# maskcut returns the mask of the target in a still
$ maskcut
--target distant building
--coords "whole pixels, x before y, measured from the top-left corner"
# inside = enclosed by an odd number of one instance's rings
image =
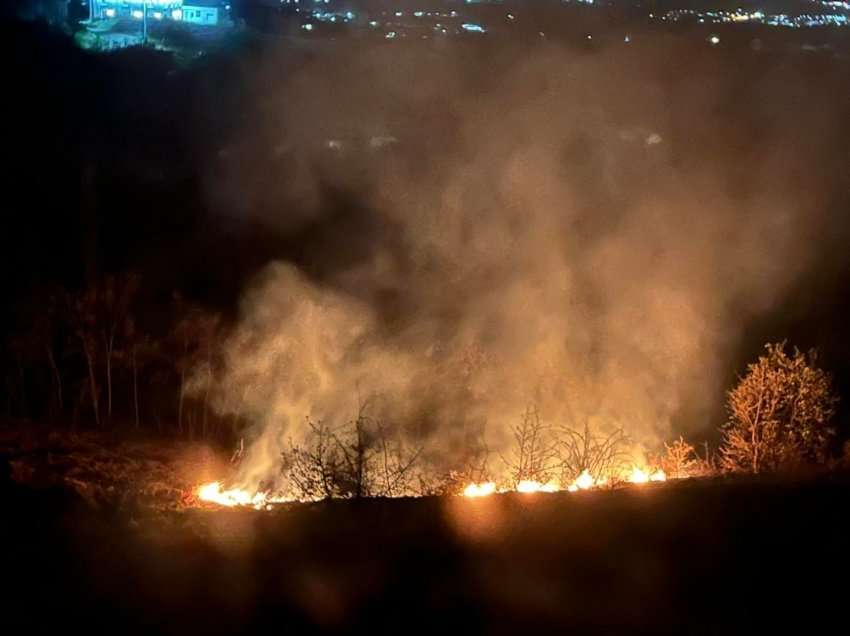
[[[187,23],[211,26],[217,25],[225,16],[223,15],[224,5],[218,0],[184,0],[182,7],[182,20]]]
[[[182,21],[190,24],[210,26],[218,25],[228,19],[229,4],[225,4],[225,0],[90,0],[94,19],[102,19],[131,18],[137,20],[142,20],[146,10],[148,20],[165,20]]]

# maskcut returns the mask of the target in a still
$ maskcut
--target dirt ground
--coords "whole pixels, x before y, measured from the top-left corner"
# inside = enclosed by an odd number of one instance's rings
[[[8,462],[12,481],[39,489],[54,486],[72,491],[93,508],[122,509],[138,507],[157,510],[177,510],[200,504],[193,494],[199,484],[227,476],[231,470],[226,451],[203,444],[158,439],[134,434],[132,430],[112,433],[74,433],[22,428],[0,429],[0,458]]]
[[[271,511],[205,509],[180,506],[94,505],[76,489],[57,483],[41,487],[16,483],[7,473],[3,479],[6,604],[5,619],[30,633],[51,627],[83,629],[85,633],[233,633],[266,631],[278,633],[591,634],[669,633],[694,634],[846,631],[846,598],[849,479],[835,476],[793,483],[774,480],[712,480],[659,484],[607,492],[497,495],[477,500],[456,497],[291,504]]]

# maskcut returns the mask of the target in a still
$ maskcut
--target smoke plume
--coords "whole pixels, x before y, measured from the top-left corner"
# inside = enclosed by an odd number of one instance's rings
[[[344,44],[291,65],[282,78],[275,56],[254,73],[259,96],[256,118],[217,169],[210,197],[286,236],[292,252],[268,268],[246,291],[216,387],[216,406],[221,413],[237,413],[255,425],[240,479],[247,484],[274,476],[285,440],[304,435],[306,418],[341,423],[355,418],[359,408],[427,444],[433,457],[453,458],[482,427],[494,450],[508,444],[508,429],[532,403],[545,421],[609,431],[620,427],[647,449],[676,432],[695,432],[720,422],[710,421],[729,375],[730,357],[747,322],[768,312],[813,261],[815,239],[825,226],[824,169],[814,169],[815,159],[834,156],[834,113],[825,90],[812,86],[808,104],[785,92],[789,67],[754,76],[759,62],[729,74],[730,58],[693,53],[694,43],[677,40],[660,45],[608,45],[592,53],[555,47],[388,46]],[[669,60],[690,50],[692,70],[683,76]]]

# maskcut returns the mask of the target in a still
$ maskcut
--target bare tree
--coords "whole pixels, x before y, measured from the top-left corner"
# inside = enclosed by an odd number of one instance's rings
[[[343,460],[343,468],[340,472],[338,477],[344,493],[355,498],[365,497],[370,493],[372,476],[369,465],[376,451],[373,438],[367,426],[368,421],[364,415],[362,407],[360,413],[350,426],[334,433],[333,440],[337,447]]]
[[[158,352],[158,343],[149,336],[138,332],[132,322],[129,327],[127,350],[122,358],[129,365],[132,381],[133,418],[135,427],[139,428],[141,424],[140,405],[139,374],[145,370],[146,365],[152,361]]]
[[[64,404],[63,375],[60,369],[60,360],[57,354],[57,344],[61,344],[62,310],[62,303],[56,303],[55,293],[49,289],[37,289],[31,296],[18,303],[15,312],[15,325],[9,336],[3,340],[8,352],[15,361],[17,380],[16,396],[21,407],[21,414],[26,417],[37,416],[39,411],[38,403],[46,403],[48,418],[53,419],[62,412]],[[40,378],[43,371],[49,378],[49,388],[45,396],[39,394],[34,404],[30,404],[29,396],[30,376],[34,376],[35,382],[33,388],[39,392],[41,388]]]
[[[378,474],[373,495],[388,497],[410,495],[414,490],[412,484],[414,469],[425,447],[421,444],[415,447],[408,447],[402,435],[397,431],[390,431],[380,421],[376,421],[377,432],[379,465],[377,466]]]
[[[194,415],[186,419],[187,398],[195,397],[200,399],[200,418],[202,435],[206,436],[209,431],[209,407],[217,355],[219,351],[222,334],[222,320],[220,314],[207,311],[196,305],[187,303],[177,296],[174,303],[180,318],[171,333],[171,340],[176,345],[175,366],[179,379],[177,413],[177,431],[184,432],[184,424],[188,424],[188,435],[194,437]]]
[[[509,470],[509,479],[514,487],[522,481],[533,481],[544,483],[550,480],[555,457],[555,445],[551,439],[549,427],[545,426],[541,421],[536,407],[531,406],[523,413],[520,423],[512,428],[514,442],[511,455],[507,458],[502,458]]]
[[[101,427],[99,400],[100,387],[97,378],[96,370],[98,353],[97,346],[97,291],[93,288],[89,288],[76,295],[66,295],[68,313],[71,319],[73,331],[79,342],[81,351],[85,360],[88,380],[88,391],[90,396],[95,423],[97,427]],[[81,399],[84,394],[81,390]]]
[[[668,477],[679,478],[687,477],[693,474],[699,462],[694,446],[688,442],[681,436],[670,444],[664,443],[665,452],[661,462],[662,469]]]
[[[569,483],[586,471],[596,479],[605,478],[622,473],[628,467],[629,457],[627,451],[628,439],[623,430],[618,429],[606,435],[595,435],[586,421],[582,431],[562,426],[557,432],[557,440],[556,451],[562,484]]]
[[[290,438],[288,450],[283,453],[282,472],[289,478],[294,495],[300,500],[320,499],[338,497],[343,495],[338,483],[341,466],[341,461],[332,430],[322,422],[314,422],[308,418],[306,422],[308,429],[308,433],[303,444],[297,446]]]
[[[790,357],[785,351],[785,342],[766,345],[766,354],[750,365],[736,387],[729,392],[727,406],[730,420],[723,426],[720,453],[721,466],[727,470],[757,473],[774,471],[793,464],[824,461],[828,445],[835,432],[828,423],[834,413],[838,399],[833,391],[830,376],[816,365],[816,352],[805,354],[796,349]]]
[[[425,470],[419,470],[416,477],[417,481],[415,492],[420,495],[456,495],[461,493],[465,487],[472,483],[483,483],[492,481],[492,476],[489,467],[491,452],[484,435],[484,426],[468,433],[466,437],[463,452],[451,461],[448,470],[443,466],[426,465]]]
[[[414,469],[423,451],[423,446],[410,447],[400,431],[392,430],[378,420],[367,417],[362,407],[356,418],[342,427],[334,428],[323,422],[315,422],[307,418],[307,433],[299,445],[290,439],[289,448],[282,455],[282,471],[290,481],[294,495],[300,499],[318,499],[339,497],[356,498],[379,496],[401,496],[413,493]]]
[[[133,328],[131,304],[139,286],[139,277],[133,273],[119,276],[108,276],[99,288],[95,291],[100,335],[103,343],[107,391],[107,419],[111,421],[113,414],[113,370],[115,361]]]
[[[128,332],[132,331],[131,303],[138,288],[139,278],[134,273],[117,276],[109,276],[99,283],[91,285],[78,293],[66,295],[66,305],[72,328],[86,363],[90,396],[96,425],[100,428],[103,423],[99,400],[101,386],[97,378],[98,369],[103,369],[106,389],[106,420],[110,421],[113,414],[114,366],[127,339]],[[103,363],[101,367],[98,360],[102,357]]]

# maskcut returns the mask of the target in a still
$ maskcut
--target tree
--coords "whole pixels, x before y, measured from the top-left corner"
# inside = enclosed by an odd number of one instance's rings
[[[421,444],[415,447],[409,447],[399,432],[390,430],[379,420],[375,422],[377,430],[378,460],[377,473],[378,473],[373,494],[377,496],[392,497],[409,495],[412,491],[413,468],[417,463],[422,453],[424,448]]]
[[[464,488],[470,484],[477,484],[493,481],[489,465],[491,452],[486,440],[484,424],[467,431],[461,452],[450,460],[448,471],[443,466],[437,467],[429,465],[425,471],[420,471],[417,476],[419,484],[416,490],[419,495],[457,495],[463,492]]]
[[[668,477],[679,478],[687,477],[693,474],[700,461],[696,453],[694,446],[688,442],[681,436],[670,444],[664,443],[665,451],[664,456],[661,461],[662,468]]]
[[[100,334],[102,338],[105,361],[107,392],[107,418],[111,422],[113,414],[113,382],[116,357],[121,356],[122,346],[133,339],[134,325],[132,317],[131,304],[139,287],[139,277],[133,273],[117,276],[107,276],[97,291],[100,298],[99,309]]]
[[[66,307],[74,333],[85,361],[88,375],[88,390],[90,394],[95,422],[99,429],[103,423],[99,399],[101,386],[98,380],[99,358],[102,354],[106,389],[106,414],[108,423],[112,420],[113,402],[114,369],[123,347],[131,338],[133,331],[132,302],[139,287],[139,276],[131,274],[111,275],[75,294],[66,294]]]
[[[62,336],[61,304],[57,303],[55,291],[48,287],[39,287],[29,296],[15,304],[14,327],[4,343],[15,362],[16,394],[22,416],[35,419],[46,415],[49,421],[56,421],[64,406],[63,374],[60,368],[61,348],[57,348]]]
[[[629,440],[622,429],[618,429],[608,434],[595,434],[590,428],[589,424],[585,422],[584,428],[580,430],[564,427],[559,429],[556,451],[562,484],[571,483],[585,471],[597,480],[603,479],[623,473],[629,464],[630,458],[627,449]]]
[[[413,471],[423,451],[423,446],[409,447],[400,431],[390,429],[379,420],[368,417],[362,407],[356,419],[340,427],[334,428],[321,421],[306,420],[307,431],[302,443],[296,444],[290,439],[288,450],[282,452],[282,471],[289,480],[292,492],[298,499],[353,498],[384,496],[402,496],[412,493]]]
[[[536,407],[528,407],[524,413],[519,424],[511,428],[514,440],[513,452],[509,459],[502,458],[509,470],[509,478],[514,488],[522,481],[533,481],[544,483],[550,480],[554,457],[554,447],[549,435],[549,430],[541,421]]]
[[[217,355],[219,351],[222,337],[222,322],[220,314],[207,311],[199,306],[187,302],[176,295],[174,303],[176,313],[180,317],[172,330],[171,339],[176,348],[174,353],[175,365],[179,378],[177,413],[177,428],[180,433],[184,433],[184,417],[187,397],[198,395],[201,401],[201,415],[202,435],[206,437],[208,429],[209,404]],[[193,438],[195,434],[191,412],[188,419],[188,437]]]
[[[88,380],[88,391],[90,395],[94,419],[97,429],[101,427],[99,396],[100,387],[97,378],[97,329],[98,325],[97,316],[97,292],[95,288],[88,288],[75,295],[66,295],[68,314],[71,319],[73,333],[78,340],[86,365]],[[80,394],[80,404],[85,391],[85,384]]]
[[[729,392],[727,404],[729,419],[723,427],[720,454],[721,465],[725,470],[758,473],[774,471],[797,464],[824,461],[829,443],[835,431],[828,425],[838,400],[833,390],[831,376],[816,366],[817,355],[814,350],[804,354],[795,348],[792,355],[788,355],[783,342],[765,345],[766,354],[750,365],[736,387]]]
[[[140,405],[139,374],[144,371],[145,366],[158,352],[158,343],[152,338],[146,334],[140,333],[135,327],[135,323],[131,321],[127,333],[128,339],[127,350],[123,360],[129,367],[132,379],[133,420],[135,428],[140,428]]]
[[[293,493],[299,500],[325,499],[343,495],[338,486],[338,478],[341,468],[342,462],[334,437],[334,432],[324,422],[314,422],[308,418],[306,422],[308,430],[304,443],[296,444],[290,439],[289,449],[282,454],[282,471],[289,479]]]

